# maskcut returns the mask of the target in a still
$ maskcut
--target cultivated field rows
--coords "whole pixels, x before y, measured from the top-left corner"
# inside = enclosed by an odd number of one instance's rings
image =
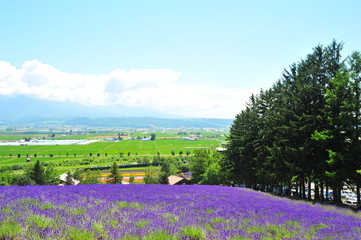
[[[154,141],[123,140],[118,142],[98,142],[85,145],[71,145],[39,146],[0,146],[0,164],[11,164],[22,163],[26,160],[27,156],[33,159],[36,153],[36,159],[42,159],[55,160],[55,158],[86,157],[90,157],[90,153],[94,158],[98,153],[101,156],[120,156],[121,154],[126,157],[129,153],[132,156],[153,156],[159,154],[164,156],[168,156],[172,155],[172,151],[176,155],[180,155],[180,151],[184,155],[192,153],[194,149],[201,148],[214,148],[219,146],[220,141],[215,139],[199,139],[196,141],[185,141],[184,139],[171,138],[167,139],[158,139]],[[48,156],[52,154],[52,159]],[[18,157],[20,153],[20,159]]]

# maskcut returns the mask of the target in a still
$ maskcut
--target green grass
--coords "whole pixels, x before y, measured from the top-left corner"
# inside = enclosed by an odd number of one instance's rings
[[[144,204],[142,204],[135,202],[131,202],[129,206],[131,208],[133,208],[140,209],[144,207]]]
[[[141,220],[137,222],[136,223],[137,228],[145,228],[148,223],[146,220]]]
[[[129,203],[124,201],[120,202],[117,203],[117,204],[119,208],[124,208],[129,206]]]
[[[86,211],[85,208],[76,208],[72,209],[68,209],[67,211],[69,214],[76,215],[81,215]]]
[[[155,141],[124,140],[116,142],[101,141],[86,145],[66,145],[44,146],[0,146],[0,166],[12,166],[16,165],[23,166],[27,164],[32,164],[38,161],[56,164],[55,170],[58,175],[70,171],[81,168],[86,168],[92,166],[99,166],[110,165],[115,161],[120,164],[125,163],[138,162],[142,162],[144,157],[152,157],[158,155],[167,157],[172,155],[177,156],[187,156],[187,153],[192,155],[196,149],[203,148],[212,148],[219,147],[221,142],[223,142],[223,138],[199,139],[196,141],[187,141],[182,137],[187,137],[187,135],[178,136],[176,131],[169,131],[165,132],[154,132],[157,137]],[[33,133],[25,132],[3,132],[0,136],[0,141],[13,140],[18,140],[24,138],[38,138],[47,137],[52,133],[46,132]],[[61,137],[62,133],[55,133],[55,137],[46,139],[98,139],[108,137],[117,137],[119,133],[93,133],[86,135],[66,135],[66,137]],[[149,137],[152,132],[138,132],[126,132],[127,135],[136,138],[145,136]],[[208,133],[202,132],[202,136],[214,136],[215,133]],[[22,174],[24,170],[19,170],[12,172],[15,174]],[[29,156],[31,163],[26,163]],[[127,168],[124,170],[131,170],[134,168]],[[139,167],[133,170],[139,170]]]
[[[99,152],[100,157],[109,156],[120,157],[120,153],[126,158],[130,152],[130,156],[152,156],[157,155],[158,151],[161,156],[168,156],[172,155],[172,151],[178,156],[181,150],[185,156],[187,151],[191,153],[198,148],[214,148],[219,146],[220,141],[216,139],[199,139],[196,141],[185,141],[184,139],[172,138],[168,139],[159,139],[155,141],[124,140],[119,142],[98,142],[86,145],[67,145],[45,146],[0,146],[0,165],[4,165],[24,163],[28,155],[32,161],[39,160],[58,162],[62,161],[65,159],[82,159],[91,155],[96,158]],[[33,157],[35,153],[38,157]],[[53,157],[48,156],[53,153]],[[17,157],[19,153],[21,157]]]
[[[204,232],[201,228],[195,227],[185,227],[184,229],[183,227],[183,232],[182,236],[187,237],[190,239],[206,239],[206,236]]]
[[[69,239],[76,240],[86,240],[93,239],[94,235],[93,237],[94,233],[81,229],[76,229],[74,228],[70,230],[68,234],[69,235]]]
[[[27,222],[28,222],[32,225],[36,225],[34,226],[38,227],[42,229],[45,229],[46,227],[50,227],[54,225],[54,223],[53,219],[43,216],[35,214],[31,214],[31,215],[27,217]]]
[[[0,238],[3,239],[16,239],[17,235],[22,233],[22,228],[19,223],[13,222],[4,221],[0,223]]]
[[[177,240],[177,238],[176,237],[160,231],[156,231],[158,232],[154,232],[149,234],[142,239],[147,240],[155,240],[153,239],[162,240]]]
[[[165,218],[169,220],[169,222],[173,224],[174,223],[178,221],[179,219],[179,217],[173,214],[169,213],[166,213],[162,216]]]
[[[255,232],[263,233],[265,236],[264,240],[265,239],[290,239],[294,238],[299,230],[299,224],[296,222],[292,222],[281,225],[276,225],[272,224],[260,226],[253,226],[246,228],[246,231],[250,233],[257,233]],[[307,239],[311,239],[313,237],[309,236],[305,238]],[[293,226],[294,229],[290,229],[289,226]]]

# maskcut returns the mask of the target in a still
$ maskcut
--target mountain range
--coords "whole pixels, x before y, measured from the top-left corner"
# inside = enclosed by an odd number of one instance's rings
[[[218,128],[227,127],[232,123],[232,119],[196,118],[185,118],[181,116],[173,115],[142,108],[131,108],[120,105],[106,106],[86,106],[66,101],[62,102],[46,100],[24,96],[0,96],[0,122],[4,125],[26,123],[40,123],[46,121],[60,121],[67,125],[78,125],[94,127],[123,127],[138,128],[161,127],[173,128],[178,127],[213,127]]]

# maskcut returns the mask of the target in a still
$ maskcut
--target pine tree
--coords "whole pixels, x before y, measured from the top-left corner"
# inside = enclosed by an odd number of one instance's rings
[[[55,185],[59,184],[59,177],[56,172],[54,163],[51,162],[44,170],[45,184],[48,185]]]
[[[163,162],[161,166],[161,170],[158,176],[159,176],[159,180],[160,184],[169,184],[168,178],[172,173],[173,171],[171,170],[172,166],[167,162]]]
[[[114,162],[111,167],[110,172],[110,174],[108,178],[110,179],[109,183],[116,184],[121,184],[123,179],[120,173],[119,174],[118,164],[115,162]]]
[[[297,63],[291,65],[289,70],[285,70],[281,79],[269,90],[263,90],[256,96],[252,95],[245,109],[238,114],[230,129],[226,157],[220,161],[221,167],[229,182],[242,183],[249,185],[263,184],[281,186],[287,185],[290,189],[292,183],[297,183],[299,196],[305,197],[306,182],[308,185],[308,197],[311,198],[311,182],[315,182],[315,200],[322,199],[325,187],[330,186],[334,189],[335,201],[340,201],[340,191],[343,181],[350,180],[357,184],[361,183],[361,174],[356,174],[361,171],[359,138],[360,114],[360,76],[361,68],[360,54],[354,53],[350,59],[349,67],[345,68],[340,53],[344,44],[334,41],[328,46],[324,47],[320,45],[314,48],[313,52]]]
[[[361,135],[360,131],[361,121],[361,52],[353,52],[350,57],[348,62],[349,66],[350,82],[351,91],[352,95],[351,100],[351,116],[352,118],[350,139],[351,141],[349,146],[350,150],[350,154],[352,159],[352,162],[354,169],[352,169],[357,171],[353,174],[353,178],[356,184],[357,196],[357,201],[360,206],[361,202],[360,200],[361,176],[361,144],[360,139]]]
[[[46,184],[45,177],[45,172],[44,168],[40,162],[39,159],[34,165],[30,173],[30,178],[34,181],[36,185],[44,185]]]

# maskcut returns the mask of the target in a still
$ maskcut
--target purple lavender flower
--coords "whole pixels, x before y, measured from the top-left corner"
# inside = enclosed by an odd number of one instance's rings
[[[357,213],[351,213],[341,209],[328,209],[316,204],[312,206],[306,203],[277,198],[266,194],[243,189],[218,186],[176,186],[154,185],[115,185],[50,186],[0,187],[0,238],[31,239],[119,239],[123,238],[154,239],[265,239],[358,239],[361,227],[361,220]]]

